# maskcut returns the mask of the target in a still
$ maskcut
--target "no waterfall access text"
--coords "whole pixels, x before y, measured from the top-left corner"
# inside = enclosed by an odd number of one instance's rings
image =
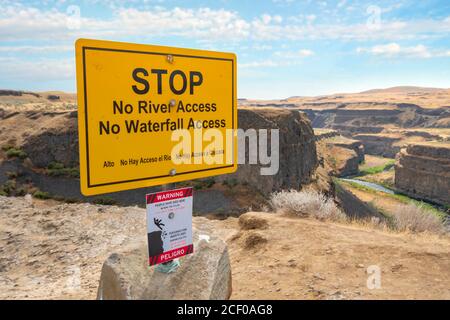
[[[76,42],[80,168],[81,191],[85,196],[164,184],[233,172],[237,169],[237,132],[236,55],[228,53],[83,39]],[[224,160],[220,162],[196,161],[196,157],[207,155],[222,155]],[[222,146],[215,144],[211,134],[205,138],[207,131],[230,138]],[[189,141],[179,142],[189,136]],[[201,143],[210,141],[206,147]],[[181,142],[184,148],[178,148]]]

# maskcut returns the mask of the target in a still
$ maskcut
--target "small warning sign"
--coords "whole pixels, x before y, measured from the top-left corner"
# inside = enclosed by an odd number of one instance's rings
[[[193,252],[192,235],[192,223],[193,191],[192,187],[159,192],[146,195],[147,211],[147,229],[148,235],[149,265],[153,265],[170,261],[177,258],[184,256]]]

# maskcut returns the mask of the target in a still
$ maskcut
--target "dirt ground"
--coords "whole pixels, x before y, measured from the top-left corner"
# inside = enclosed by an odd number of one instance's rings
[[[239,248],[239,241],[231,242],[232,262],[234,293],[232,298],[271,299],[450,299],[450,280],[448,268],[450,266],[449,239],[440,239],[431,237],[391,234],[381,231],[304,219],[281,217],[275,214],[266,214],[256,213],[268,222],[268,229],[259,231],[248,231],[240,237],[244,238],[256,232],[266,238],[268,242],[257,245],[252,249]],[[372,283],[368,273],[377,268],[381,271],[380,288],[369,289],[366,282]]]
[[[450,299],[450,238],[426,235],[393,234],[354,225],[343,225],[306,219],[295,218],[273,213],[249,213],[239,218],[229,218],[225,220],[210,220],[203,217],[194,217],[194,225],[210,224],[213,230],[228,243],[233,275],[233,290],[232,299],[437,299]],[[123,207],[82,204],[68,204],[24,198],[12,198],[0,197],[0,295],[0,299],[95,299],[102,263],[110,253],[132,244],[145,236],[145,210],[134,207]],[[263,223],[241,223],[250,217]],[[379,283],[374,281],[378,269],[380,272]],[[369,284],[375,284],[375,288],[369,289],[367,285],[369,279]]]

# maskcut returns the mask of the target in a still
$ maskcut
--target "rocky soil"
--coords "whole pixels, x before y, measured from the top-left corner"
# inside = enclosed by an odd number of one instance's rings
[[[392,234],[358,225],[343,225],[268,213],[249,213],[237,218],[229,218],[225,220],[209,220],[203,217],[194,217],[194,226],[204,233],[213,233],[228,243],[232,269],[233,292],[232,299],[393,299],[450,299],[450,267],[449,238],[426,235]],[[0,286],[0,299],[26,298],[31,299],[95,299],[102,264],[109,254],[140,242],[145,235],[145,210],[134,207],[122,207],[85,204],[69,204],[32,199],[28,197],[0,197]],[[369,290],[367,283],[371,266],[378,266],[381,271],[381,288]]]

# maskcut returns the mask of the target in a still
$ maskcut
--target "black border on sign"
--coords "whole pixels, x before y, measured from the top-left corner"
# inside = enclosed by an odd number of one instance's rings
[[[161,178],[172,176],[170,174],[157,176],[133,179],[97,184],[91,184],[90,177],[89,152],[88,123],[88,109],[86,68],[86,56],[85,54],[86,50],[92,50],[107,51],[131,53],[142,54],[165,55],[171,55],[175,57],[193,58],[215,60],[230,61],[232,68],[232,128],[234,128],[234,109],[235,105],[234,96],[234,60],[226,58],[206,57],[192,55],[167,53],[142,51],[119,49],[100,48],[97,47],[83,46],[82,49],[84,92],[85,127],[86,143],[86,153],[87,175],[87,188],[104,186],[122,183],[126,183]],[[180,175],[198,172],[200,172],[221,169],[232,167],[235,165],[233,156],[233,164],[225,166],[204,169],[177,173],[176,176]],[[234,138],[233,136],[232,145],[232,149],[234,153]]]

